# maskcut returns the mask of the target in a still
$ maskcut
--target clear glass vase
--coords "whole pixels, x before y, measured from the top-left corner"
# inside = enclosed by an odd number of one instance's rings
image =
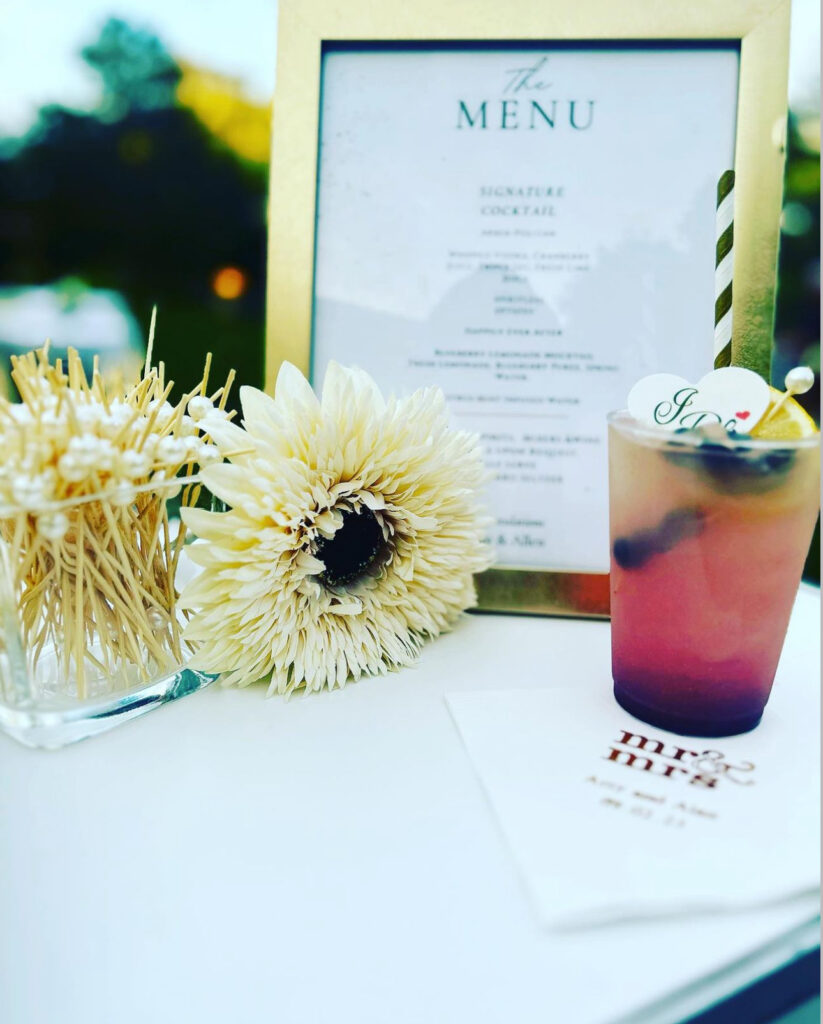
[[[27,746],[54,748],[93,735],[173,699],[203,688],[216,677],[185,667],[192,651],[181,635],[186,621],[178,608],[176,583],[184,560],[185,528],[169,515],[169,501],[179,493],[181,482],[176,480],[144,487],[122,486],[72,502],[62,502],[36,508],[0,507],[0,728]],[[184,502],[190,500],[198,481],[189,477]]]

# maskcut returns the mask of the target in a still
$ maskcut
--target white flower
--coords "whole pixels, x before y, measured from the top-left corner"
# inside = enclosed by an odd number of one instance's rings
[[[300,372],[285,363],[278,377],[274,400],[253,388],[240,389],[245,428],[210,420],[208,432],[232,461],[203,468],[204,484],[231,508],[223,513],[191,508],[181,510],[185,523],[204,541],[189,548],[190,556],[204,571],[183,590],[182,603],[194,612],[185,635],[199,645],[193,665],[223,675],[225,683],[243,685],[270,676],[269,693],[340,686],[351,679],[413,662],[423,642],[448,628],[462,610],[476,603],[473,575],[489,565],[489,551],[482,538],[487,521],[478,510],[478,492],[486,478],[475,436],[450,429],[441,390],[424,389],[405,399],[384,401],[373,381],[365,373],[330,364],[319,401]]]

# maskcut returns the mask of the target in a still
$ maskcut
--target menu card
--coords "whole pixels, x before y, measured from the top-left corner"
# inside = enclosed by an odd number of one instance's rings
[[[325,47],[323,57],[312,360],[314,381],[319,381],[331,359],[363,366],[386,392],[433,385],[442,386],[457,424],[480,435],[493,480],[488,505],[498,521],[488,537],[500,565],[602,571],[608,568],[607,494],[598,484],[606,472],[606,412],[621,407],[632,384],[647,373],[665,370],[696,380],[712,361],[716,181],[720,170],[733,165],[739,54],[734,46],[687,46],[480,46]]]
[[[572,927],[673,915],[733,911],[794,899],[807,899],[819,886],[819,743],[816,686],[807,687],[808,699],[781,702],[775,709],[769,707],[760,726],[750,734],[720,739],[685,738],[645,724],[624,712],[613,700],[606,682],[597,697],[589,687],[448,694],[447,703],[542,921],[549,927]]]

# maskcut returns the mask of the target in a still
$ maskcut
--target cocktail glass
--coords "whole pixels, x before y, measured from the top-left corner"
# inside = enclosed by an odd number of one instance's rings
[[[726,736],[750,731],[759,723],[772,685],[819,506],[820,466],[819,435],[794,441],[760,440],[744,436],[708,437],[697,431],[675,433],[637,422],[625,410],[609,416],[612,659],[615,696],[621,706],[640,719],[673,732],[695,736]]]

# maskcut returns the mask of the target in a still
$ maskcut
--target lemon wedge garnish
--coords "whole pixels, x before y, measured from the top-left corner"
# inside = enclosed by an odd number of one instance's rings
[[[783,397],[783,393],[774,388],[770,388],[771,402],[765,414],[751,432],[751,436],[758,439],[789,441],[813,436],[819,432],[815,422],[793,397],[786,398],[776,414],[770,418],[770,412]]]

